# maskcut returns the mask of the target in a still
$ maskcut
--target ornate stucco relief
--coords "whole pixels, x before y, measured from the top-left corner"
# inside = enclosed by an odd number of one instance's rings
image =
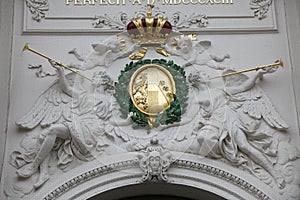
[[[272,0],[251,0],[250,3],[250,8],[254,11],[254,15],[258,17],[258,19],[262,20],[262,19],[266,18],[269,11],[270,7],[272,4]]]
[[[182,112],[181,121],[169,124],[162,123],[150,130],[134,129],[132,124],[138,119],[137,112],[129,112],[121,117],[120,110],[127,101],[116,102],[116,94],[123,97],[127,90],[116,91],[116,79],[112,78],[113,74],[109,69],[125,70],[117,62],[122,61],[128,70],[133,69],[127,56],[135,49],[135,45],[125,35],[121,35],[126,41],[127,50],[121,51],[122,41],[115,35],[98,44],[91,45],[92,49],[88,56],[82,56],[75,50],[70,50],[81,63],[68,65],[74,69],[80,69],[82,74],[89,76],[93,75],[92,83],[73,74],[65,74],[64,70],[52,61],[48,65],[57,71],[58,78],[39,97],[31,109],[16,122],[19,127],[28,131],[27,135],[22,137],[20,145],[11,153],[10,164],[12,176],[8,176],[5,191],[8,197],[21,199],[38,193],[58,174],[78,169],[85,163],[91,162],[95,159],[101,161],[102,156],[117,155],[124,152],[137,154],[137,159],[128,161],[128,166],[122,162],[115,161],[116,165],[97,168],[82,174],[53,190],[47,198],[56,198],[73,187],[109,171],[114,171],[135,165],[139,165],[140,181],[171,181],[168,174],[171,169],[185,168],[205,173],[237,185],[254,196],[263,199],[271,198],[267,194],[238,176],[211,165],[204,165],[196,161],[186,161],[174,156],[174,152],[185,153],[207,158],[241,170],[256,178],[260,183],[272,188],[279,195],[287,199],[297,199],[299,186],[297,174],[299,158],[299,152],[290,139],[289,126],[276,110],[276,107],[261,88],[255,84],[264,77],[279,72],[278,66],[258,70],[251,76],[241,74],[224,79],[224,84],[211,86],[209,70],[225,74],[233,71],[225,62],[232,57],[227,53],[218,57],[210,52],[212,41],[199,41],[187,36],[173,38],[163,47],[171,54],[170,59],[177,59],[182,68],[178,67],[187,78],[180,84],[188,84],[188,97],[186,110]],[[173,67],[174,63],[162,59],[146,60],[135,63],[154,63]],[[154,49],[149,48],[150,53],[155,53]],[[124,80],[118,80],[121,85]]]
[[[39,22],[44,18],[45,18],[46,13],[49,9],[49,4],[48,0],[25,0],[26,5],[28,9],[32,15],[32,20]]]
[[[94,22],[92,24],[94,28],[105,28],[108,26],[112,29],[121,30],[125,30],[128,23],[130,19],[135,18],[139,18],[143,17],[147,15],[147,13],[144,9],[144,11],[137,12],[132,16],[128,16],[128,14],[124,12],[120,12],[118,16],[111,17],[107,14],[101,15],[96,15],[94,18]],[[208,18],[205,14],[197,14],[193,13],[189,15],[183,14],[184,13],[178,11],[170,14],[169,19],[173,26],[179,30],[185,28],[203,28],[207,27],[209,23]],[[156,7],[157,8],[153,10],[153,15],[157,17],[167,17],[165,12],[161,11]]]
[[[58,23],[50,31],[52,32],[112,32],[117,33],[126,28],[126,24],[131,18],[144,16],[146,12],[145,6],[139,5],[140,12],[127,12],[117,7],[118,12],[106,12],[97,13],[94,8],[96,5],[89,7],[80,7],[87,15],[78,16],[72,15],[66,16],[66,12],[70,6],[67,6],[62,4],[56,5],[54,2],[51,9],[55,9],[55,13],[62,13],[56,15],[46,14],[49,10],[49,5],[48,1],[39,1],[25,0],[25,13],[24,17],[26,18],[23,31],[28,33],[33,32],[45,32],[49,31],[47,27],[54,21]],[[235,15],[233,10],[223,15],[219,13],[212,13],[202,9],[200,14],[198,10],[191,10],[188,14],[183,10],[176,8],[172,8],[171,10],[177,9],[174,11],[166,11],[165,7],[159,5],[154,10],[155,16],[164,16],[168,17],[174,27],[183,32],[194,30],[192,32],[234,32],[241,31],[276,30],[277,28],[274,10],[275,4],[272,0],[262,1],[250,0],[248,7],[243,8],[245,13],[246,14],[241,14]],[[31,23],[32,20],[39,22],[40,23]],[[137,10],[137,5],[131,5]],[[80,22],[80,28],[78,25],[75,21]],[[249,10],[253,11],[254,13],[249,12]],[[63,27],[60,25],[65,24]],[[88,12],[90,8],[92,10]]]

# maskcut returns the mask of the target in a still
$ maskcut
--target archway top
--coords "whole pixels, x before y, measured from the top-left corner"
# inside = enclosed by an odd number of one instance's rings
[[[58,174],[56,178],[50,180],[48,184],[39,191],[39,196],[31,196],[27,199],[34,199],[34,198],[47,200],[54,199],[86,199],[109,194],[114,191],[121,192],[127,187],[134,188],[143,188],[141,195],[171,195],[170,190],[177,191],[176,187],[190,188],[187,193],[194,194],[193,199],[197,199],[197,194],[211,192],[218,196],[228,199],[280,199],[280,195],[275,192],[268,186],[258,182],[256,178],[241,170],[220,162],[206,158],[199,158],[199,156],[175,152],[171,152],[175,159],[169,167],[167,173],[167,181],[162,181],[154,183],[147,181],[143,183],[142,178],[145,172],[141,169],[137,153],[128,153],[107,157],[103,157],[101,161],[97,160],[84,164],[64,174],[64,180],[60,179]],[[161,188],[162,183],[164,187],[163,193],[155,188]],[[169,187],[169,191],[164,189]],[[119,196],[123,198],[127,196]],[[154,192],[149,193],[150,190]]]

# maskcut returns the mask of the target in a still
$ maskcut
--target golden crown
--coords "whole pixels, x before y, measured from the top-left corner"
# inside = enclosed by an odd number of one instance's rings
[[[133,42],[139,44],[165,44],[167,40],[170,36],[172,31],[172,26],[170,22],[165,18],[160,17],[155,19],[152,15],[151,9],[154,7],[150,5],[148,5],[148,9],[147,16],[142,18],[135,18],[130,21],[127,26],[127,31],[129,34]]]

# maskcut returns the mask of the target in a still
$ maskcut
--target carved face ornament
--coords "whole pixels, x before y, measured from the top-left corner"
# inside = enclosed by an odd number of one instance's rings
[[[159,171],[158,170],[160,166],[160,160],[161,162],[160,157],[160,156],[158,152],[152,152],[157,154],[151,155],[149,157],[149,165],[151,168],[153,172]]]

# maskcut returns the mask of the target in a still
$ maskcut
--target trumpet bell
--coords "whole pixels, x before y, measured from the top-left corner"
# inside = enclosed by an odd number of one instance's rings
[[[27,42],[23,48],[23,51],[30,49],[29,48],[28,44]]]
[[[277,61],[276,64],[278,63],[278,66],[284,67],[283,61],[281,59]]]

